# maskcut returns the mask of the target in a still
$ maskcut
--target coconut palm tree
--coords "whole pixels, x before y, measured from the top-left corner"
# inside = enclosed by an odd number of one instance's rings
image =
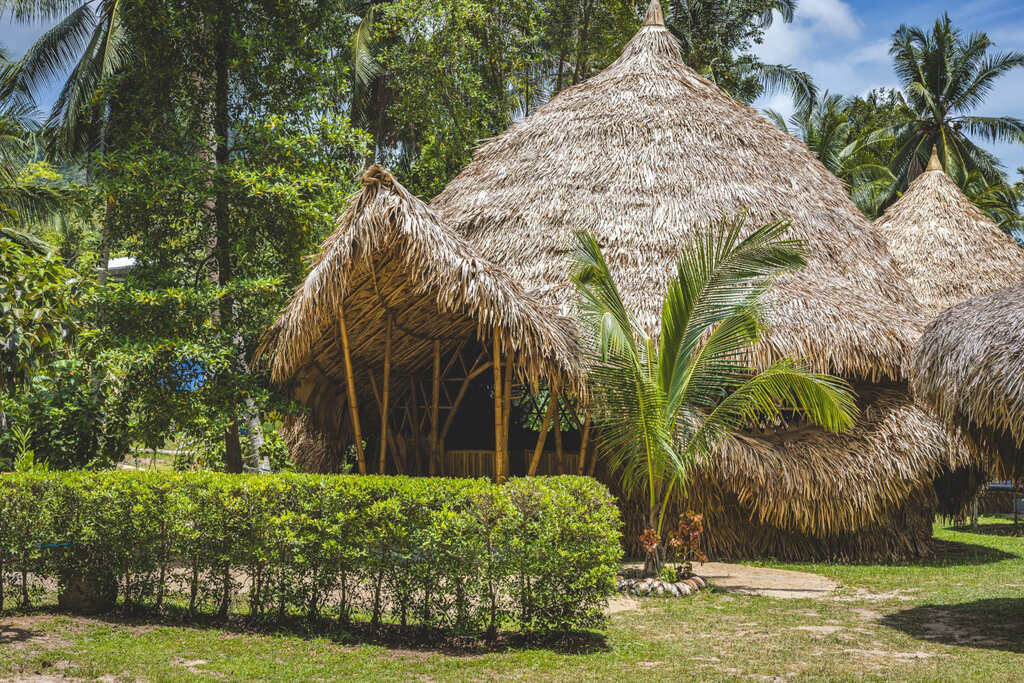
[[[925,167],[933,146],[937,146],[945,171],[962,187],[971,170],[980,171],[988,182],[1003,181],[998,161],[974,142],[971,137],[990,142],[1024,142],[1024,120],[1007,116],[980,116],[972,114],[992,91],[997,80],[1015,68],[1024,66],[1024,52],[989,53],[994,44],[984,32],[973,33],[966,37],[952,24],[948,14],[943,14],[929,32],[919,27],[903,25],[894,33],[890,53],[907,102],[914,113],[914,119],[896,122],[875,134],[892,137],[899,143],[889,168],[905,185]]]
[[[799,242],[781,239],[790,223],[774,221],[741,238],[745,223],[742,217],[707,231],[682,253],[666,291],[658,337],[649,336],[626,308],[596,240],[587,233],[576,233],[573,280],[577,288],[582,321],[593,339],[594,357],[590,373],[600,451],[608,456],[627,493],[643,494],[649,537],[664,541],[666,511],[673,496],[686,491],[694,465],[713,456],[717,446],[747,425],[775,420],[784,406],[833,432],[852,427],[856,410],[850,387],[840,379],[811,372],[795,359],[783,359],[760,371],[748,367],[747,358],[758,337],[760,298],[777,274],[805,264]],[[654,546],[648,554],[646,572],[659,574],[663,552]]]
[[[46,126],[52,131],[55,151],[70,156],[90,150],[103,143],[112,104],[110,97],[96,98],[101,81],[127,68],[133,53],[132,46],[122,22],[123,0],[0,0],[0,10],[9,10],[16,21],[25,22],[58,22],[30,47],[20,62],[20,76],[28,92],[37,100],[43,88],[54,81],[64,79],[61,90],[50,112]]]
[[[855,99],[826,91],[813,99],[808,107],[796,110],[787,122],[779,112],[765,109],[765,115],[783,130],[800,138],[817,157],[832,173],[846,182],[852,199],[866,215],[873,218],[880,215],[886,204],[896,196],[899,180],[882,161],[877,151],[892,140],[883,137],[859,136],[851,117]]]
[[[810,75],[788,65],[765,64],[747,51],[756,42],[760,42],[765,32],[774,22],[776,13],[785,24],[793,22],[798,0],[742,0],[738,2],[722,2],[718,0],[668,0],[665,25],[681,42],[686,63],[737,98],[749,102],[762,95],[784,92],[791,94],[797,109],[807,108],[816,96],[816,90]]]
[[[57,184],[28,172],[30,162],[35,161],[36,149],[35,138],[39,130],[35,107],[17,79],[17,67],[6,61],[6,56],[0,53],[0,235],[33,250],[46,251],[45,245],[22,229],[52,216],[59,208],[64,197]]]

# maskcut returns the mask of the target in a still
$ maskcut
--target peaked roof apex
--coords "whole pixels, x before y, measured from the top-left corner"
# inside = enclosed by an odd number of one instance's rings
[[[649,7],[643,21],[643,26],[650,26],[663,27],[665,26],[663,10],[661,4],[661,0],[651,0]]]

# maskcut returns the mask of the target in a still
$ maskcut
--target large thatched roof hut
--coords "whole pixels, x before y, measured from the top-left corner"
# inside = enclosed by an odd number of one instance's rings
[[[805,240],[809,266],[780,278],[766,297],[764,333],[752,361],[761,366],[788,354],[807,359],[815,369],[846,376],[861,392],[862,422],[850,435],[830,436],[805,425],[780,425],[773,431],[749,435],[726,448],[718,465],[705,471],[689,502],[707,510],[712,549],[722,554],[773,554],[778,557],[896,556],[924,551],[936,502],[933,478],[963,465],[964,449],[948,444],[949,434],[907,399],[904,368],[925,320],[907,282],[877,232],[850,201],[843,186],[804,145],[684,65],[677,40],[665,29],[660,2],[653,1],[640,29],[616,62],[590,80],[565,90],[521,122],[481,146],[470,163],[430,205],[486,257],[505,266],[516,279],[566,314],[573,310],[574,290],[568,279],[568,250],[573,230],[588,230],[598,239],[628,306],[655,332],[665,287],[680,249],[712,223],[746,210],[748,226],[791,217],[791,236]]]
[[[331,471],[340,461],[334,446],[351,444],[357,449],[360,471],[435,471],[436,461],[420,467],[409,453],[424,441],[435,457],[446,413],[454,415],[473,380],[494,375],[498,387],[509,387],[512,381],[536,385],[541,378],[575,393],[585,390],[572,321],[558,315],[519,286],[502,268],[483,258],[465,240],[440,222],[433,211],[413,196],[385,170],[375,165],[365,174],[359,191],[324,244],[308,275],[266,335],[259,354],[269,357],[273,380],[310,409],[307,417],[288,426],[288,434],[300,463],[308,469]],[[361,442],[371,430],[380,443],[380,463],[367,465]]]
[[[904,195],[874,223],[908,279],[928,318],[969,298],[990,293],[1024,280],[1024,250],[975,205],[942,169],[937,153],[934,149],[927,170],[912,181]]]
[[[963,430],[983,452],[995,454],[1004,475],[1024,478],[1024,282],[1014,286],[963,302],[945,311],[929,324],[915,353],[911,384],[916,396],[950,424]]]

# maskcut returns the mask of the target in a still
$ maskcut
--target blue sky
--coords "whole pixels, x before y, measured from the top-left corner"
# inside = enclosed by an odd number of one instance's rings
[[[890,35],[903,23],[929,27],[943,11],[948,11],[954,24],[965,32],[985,31],[996,44],[996,51],[1024,51],[1024,3],[1020,0],[975,0],[964,2],[904,0],[898,3],[879,0],[800,0],[795,21],[789,25],[776,22],[768,32],[765,42],[755,50],[764,62],[789,64],[811,74],[819,88],[850,95],[861,95],[876,87],[894,87],[898,85],[888,53]],[[998,81],[994,92],[976,113],[990,115],[1006,115],[1024,118],[1024,69],[1018,69]],[[1016,178],[1016,168],[1024,165],[1024,145],[985,145],[1003,161],[1012,178]],[[773,108],[788,114],[793,108],[787,96],[777,96],[757,101],[756,106]]]
[[[875,87],[895,87],[897,83],[887,51],[891,34],[902,23],[929,26],[944,10],[949,12],[955,24],[965,31],[985,31],[996,44],[996,50],[1024,50],[1024,2],[1020,0],[974,0],[964,3],[922,0],[904,0],[898,3],[881,0],[799,0],[796,20],[791,24],[775,23],[757,52],[765,62],[789,64],[810,73],[820,88],[851,95],[863,94]],[[999,81],[995,91],[978,114],[1024,116],[1024,69],[1020,69]],[[19,56],[46,27],[17,25],[0,19],[0,42],[13,57]],[[1013,177],[1017,167],[1024,166],[1024,145],[985,145],[1000,158]],[[787,114],[793,107],[786,95],[759,100],[756,106],[773,108]],[[55,86],[44,104],[49,105],[58,93]]]

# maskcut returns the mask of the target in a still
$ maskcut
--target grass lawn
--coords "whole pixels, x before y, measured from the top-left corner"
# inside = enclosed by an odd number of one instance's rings
[[[816,679],[1019,680],[1024,678],[1024,536],[1016,535],[1004,519],[984,518],[978,533],[936,525],[940,553],[930,562],[912,565],[865,565],[771,564],[783,568],[816,572],[839,580],[843,587],[823,599],[779,599],[710,592],[681,600],[647,599],[640,610],[615,613],[604,638],[583,638],[558,646],[506,646],[497,650],[423,649],[361,642],[350,634],[307,636],[295,633],[255,634],[230,625],[186,626],[71,617],[48,612],[0,617],[0,679],[50,680],[60,678],[141,680],[342,678],[360,680],[538,678],[559,680],[735,679]]]

